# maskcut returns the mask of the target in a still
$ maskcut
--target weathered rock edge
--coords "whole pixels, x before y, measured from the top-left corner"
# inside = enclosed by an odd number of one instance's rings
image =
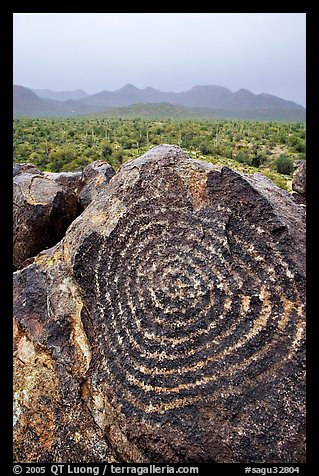
[[[103,194],[98,195],[69,228],[64,239],[53,248],[37,256],[33,264],[14,274],[15,366],[15,411],[14,446],[16,461],[103,461],[196,463],[203,462],[232,462],[299,463],[305,461],[305,210],[296,204],[287,193],[259,174],[245,175],[229,169],[189,159],[177,146],[161,145],[133,161],[124,164]]]
[[[42,172],[34,165],[29,163],[19,164],[14,164],[13,171],[13,270],[19,269],[31,263],[34,256],[43,250],[53,246],[62,239],[68,226],[89,204],[98,194],[103,192],[110,180],[115,174],[113,167],[105,161],[97,160],[86,166],[82,172],[64,172],[58,173]]]
[[[306,206],[306,160],[298,160],[294,162],[294,169],[292,181],[292,194],[291,192],[292,197],[298,204],[302,206]]]
[[[69,224],[74,220],[78,213],[76,196],[72,190],[47,178],[43,173],[37,174],[31,166],[25,173],[23,167],[21,167],[22,171],[16,174],[13,179],[13,269],[16,270],[28,264],[28,260],[44,249],[53,246],[62,239]]]

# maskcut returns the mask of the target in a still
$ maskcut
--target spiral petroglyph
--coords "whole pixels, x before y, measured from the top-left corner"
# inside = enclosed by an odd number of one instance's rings
[[[183,421],[184,409],[209,404],[223,405],[228,398],[242,395],[267,382],[293,361],[304,340],[304,298],[299,268],[282,248],[289,245],[289,225],[279,222],[275,211],[251,180],[226,168],[222,169],[191,160],[178,149],[162,146],[162,161],[155,161],[152,152],[122,168],[122,175],[135,173],[134,185],[123,192],[120,173],[116,195],[121,201],[122,211],[110,229],[88,235],[76,254],[74,264],[75,276],[91,301],[104,379],[109,382],[123,413],[129,417],[160,423],[164,418]],[[94,264],[90,278],[84,273],[87,250],[91,251]],[[234,190],[225,193],[233,181]]]
[[[81,332],[85,333],[87,364],[81,375],[81,396],[121,462],[304,462],[304,426],[305,422],[304,375],[305,325],[305,210],[269,180],[257,174],[250,176],[191,159],[176,146],[162,145],[133,161],[124,164],[108,186],[72,224],[54,255],[62,256],[49,271],[53,285],[62,261],[78,297],[76,307],[81,317]]]

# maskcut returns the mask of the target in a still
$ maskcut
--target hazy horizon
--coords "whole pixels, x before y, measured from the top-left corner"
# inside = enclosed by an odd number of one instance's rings
[[[13,46],[14,83],[33,89],[50,89],[54,91],[70,91],[81,89],[91,95],[103,90],[114,91],[129,83],[141,89],[151,87],[164,91],[179,92],[188,90],[197,85],[214,85],[226,87],[234,92],[240,89],[247,89],[256,94],[268,93],[305,106],[306,96],[306,13],[158,13],[106,13],[48,14],[14,13]]]

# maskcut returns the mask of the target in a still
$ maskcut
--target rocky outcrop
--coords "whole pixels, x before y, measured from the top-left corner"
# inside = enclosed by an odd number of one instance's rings
[[[298,160],[294,162],[294,170],[292,184],[292,196],[296,203],[305,207],[306,203],[306,160]]]
[[[72,191],[76,194],[78,200],[79,210],[83,211],[99,193],[103,192],[107,186],[110,180],[115,174],[115,170],[108,162],[101,160],[97,160],[86,166],[82,172],[67,172],[55,173],[45,172],[44,175],[48,178],[65,187]]]
[[[111,165],[107,162],[102,160],[98,160],[86,166],[83,171],[82,176],[82,180],[84,185],[79,195],[79,199],[81,210],[85,209],[98,194],[105,190],[105,188],[108,184],[111,178],[115,175],[115,171]]]
[[[34,165],[30,163],[23,163],[21,164],[17,163],[13,165],[13,177],[15,177],[17,175],[23,174],[25,173],[34,175],[35,174],[39,175],[43,175],[43,172],[42,172]]]
[[[76,195],[69,189],[47,178],[41,173],[33,174],[30,169],[28,173],[20,173],[14,177],[13,182],[13,265],[15,270],[20,268],[27,264],[27,260],[37,254],[42,250],[50,247],[60,241],[69,225],[78,214]]]
[[[62,172],[56,173],[48,172],[44,172],[44,176],[49,179],[54,181],[59,185],[61,185],[71,191],[77,196],[78,196],[83,187],[85,183],[82,177],[82,172],[78,171],[79,172]]]
[[[15,406],[14,447],[16,461],[102,461],[176,463],[227,462],[300,463],[305,460],[305,211],[289,195],[260,174],[247,175],[191,159],[175,146],[163,145],[150,150],[147,154],[122,166],[103,194],[99,194],[69,228],[63,240],[53,248],[38,255],[32,264],[14,274],[15,364]]]
[[[294,162],[294,170],[292,184],[292,189],[296,192],[304,197],[306,197],[306,161],[304,160],[298,160]]]
[[[53,246],[62,239],[68,226],[88,205],[97,194],[104,191],[115,171],[107,162],[100,160],[90,164],[81,172],[64,172],[58,173],[42,172],[32,164],[14,164],[13,169],[14,210],[13,219],[14,248],[13,253],[14,271],[28,264],[31,258],[44,249]]]

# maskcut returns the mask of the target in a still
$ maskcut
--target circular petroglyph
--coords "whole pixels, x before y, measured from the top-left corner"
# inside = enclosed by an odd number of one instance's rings
[[[206,179],[205,204],[200,207],[200,196],[191,179],[191,172],[178,173],[174,164],[169,167],[157,166],[153,161],[145,171],[145,177],[136,182],[123,201],[126,209],[110,233],[99,241],[96,253],[93,284],[95,296],[95,313],[101,365],[125,414],[153,421],[200,402],[223,401],[230,395],[239,395],[259,382],[265,382],[296,353],[303,338],[303,305],[297,280],[288,257],[278,249],[279,238],[285,229],[269,228],[269,216],[259,216],[263,201],[254,203],[256,194],[248,184],[238,199],[231,198],[232,204],[215,196],[209,186],[209,172],[204,168],[201,175]],[[196,178],[200,174],[196,163]]]

